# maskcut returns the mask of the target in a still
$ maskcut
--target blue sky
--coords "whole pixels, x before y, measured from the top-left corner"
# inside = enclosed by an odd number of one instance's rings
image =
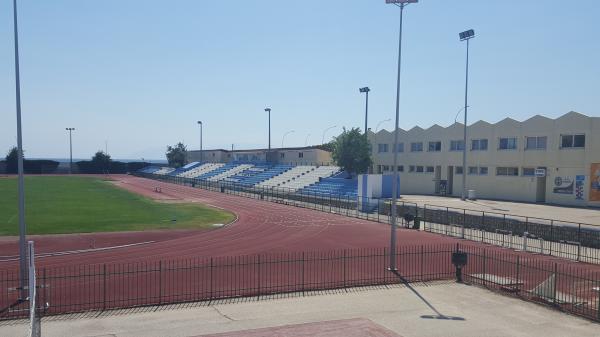
[[[74,127],[74,157],[85,158],[107,145],[113,158],[163,158],[166,145],[183,141],[192,149],[199,148],[197,120],[204,120],[204,148],[246,148],[267,146],[265,106],[272,106],[272,146],[280,146],[284,132],[296,130],[285,138],[285,146],[303,146],[309,134],[308,144],[320,144],[323,130],[332,125],[363,128],[364,100],[357,88],[371,86],[369,124],[373,129],[379,121],[394,117],[398,21],[399,10],[381,0],[229,1],[137,0],[19,0],[24,146],[28,157],[68,157],[68,137],[64,127]],[[457,40],[459,32],[473,27],[477,35],[471,44],[470,121],[482,119],[493,122],[509,117],[522,120],[539,113],[553,118],[572,110],[593,116],[600,116],[600,20],[600,2],[594,0],[560,1],[551,0],[506,2],[482,0],[425,0],[406,8],[400,126],[450,125],[463,104],[465,45]],[[16,143],[12,22],[12,0],[0,1],[0,153]],[[392,121],[382,125],[390,130]],[[328,137],[342,131],[331,130]]]

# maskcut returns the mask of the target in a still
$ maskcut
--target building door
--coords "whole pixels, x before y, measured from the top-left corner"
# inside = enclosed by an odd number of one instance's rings
[[[441,166],[436,166],[435,169],[434,173],[435,175],[434,181],[435,187],[435,194],[440,194],[443,192],[440,187],[441,177]]]
[[[546,201],[546,174],[543,175],[545,176],[534,178],[537,180],[536,189],[536,202],[541,203],[545,203]],[[538,167],[538,169],[543,169],[547,172],[546,168],[544,167]]]
[[[448,195],[452,195],[453,191],[453,185],[454,167],[452,166],[448,166],[447,175],[447,193]]]

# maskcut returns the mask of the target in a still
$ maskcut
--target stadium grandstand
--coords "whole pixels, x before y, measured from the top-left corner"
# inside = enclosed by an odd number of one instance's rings
[[[200,181],[219,182],[229,183],[245,187],[274,188],[283,188],[293,192],[326,197],[334,195],[353,198],[357,196],[357,180],[336,166],[329,166],[278,164],[271,164],[264,162],[251,163],[247,162],[209,163],[194,162],[177,169],[172,168],[151,166],[141,169],[141,173],[157,175],[165,175],[192,179]]]

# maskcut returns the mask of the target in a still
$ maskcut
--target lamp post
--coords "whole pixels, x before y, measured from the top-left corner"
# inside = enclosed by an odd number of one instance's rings
[[[281,148],[285,147],[284,146],[284,142],[285,138],[287,135],[295,132],[295,130],[291,130],[287,132],[283,135],[282,139]]]
[[[69,174],[72,174],[73,163],[72,150],[72,131],[76,130],[74,129],[76,128],[69,128],[71,127],[65,129],[68,131],[69,131],[69,135],[70,151],[70,159]]]
[[[325,136],[327,132],[328,131],[332,129],[337,127],[337,125],[336,125],[329,127],[324,130],[322,137],[322,145],[324,144]]]
[[[19,282],[20,290],[20,299],[24,300],[28,297],[27,282],[28,275],[27,262],[27,253],[26,230],[25,218],[24,195],[24,182],[23,159],[22,136],[21,109],[19,59],[18,34],[17,5],[17,1],[13,0],[14,43],[15,65],[15,83],[16,105],[17,131],[18,177],[18,199],[19,221],[19,258],[20,278]]]
[[[202,121],[197,121],[197,123],[200,127],[200,161],[202,164],[203,160],[203,125]]]
[[[359,88],[359,92],[361,93],[365,93],[366,100],[365,107],[365,125],[364,129],[365,135],[367,134],[368,126],[368,98],[370,90],[370,88],[368,87],[362,87],[364,88]]]
[[[269,162],[269,160],[271,149],[271,108],[268,107],[263,110],[268,113],[268,150],[266,158],[266,161]]]
[[[466,165],[467,161],[467,121],[468,99],[468,85],[469,63],[469,40],[475,36],[474,30],[472,29],[459,33],[460,41],[466,41],[466,64],[465,87],[465,95],[464,114],[463,143],[463,158],[462,191],[461,198],[463,201],[466,200],[467,192],[466,181],[467,169]]]
[[[380,125],[386,122],[388,122],[392,120],[390,119],[386,119],[381,121],[377,124],[375,131],[376,134],[379,129]]]
[[[393,168],[392,195],[391,204],[391,227],[390,250],[390,260],[389,271],[397,271],[396,262],[396,248],[397,212],[396,205],[399,187],[398,184],[398,151],[394,151]],[[417,3],[419,0],[386,0],[386,3],[395,5],[400,8],[399,29],[398,52],[397,83],[395,119],[394,140],[394,144],[398,144],[399,115],[400,93],[401,64],[402,56],[402,39],[403,17],[403,11],[405,7],[411,3]]]

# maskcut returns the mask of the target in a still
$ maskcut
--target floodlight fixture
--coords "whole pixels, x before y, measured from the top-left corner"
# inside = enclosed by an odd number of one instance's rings
[[[366,93],[370,92],[370,88],[368,87],[362,87],[364,88],[359,88],[359,92],[362,93]]]
[[[474,31],[475,30],[472,29],[459,33],[460,41],[464,41],[473,38],[475,35]]]
[[[419,1],[417,0],[386,0],[386,4],[397,4],[404,5],[412,3],[416,3]]]

